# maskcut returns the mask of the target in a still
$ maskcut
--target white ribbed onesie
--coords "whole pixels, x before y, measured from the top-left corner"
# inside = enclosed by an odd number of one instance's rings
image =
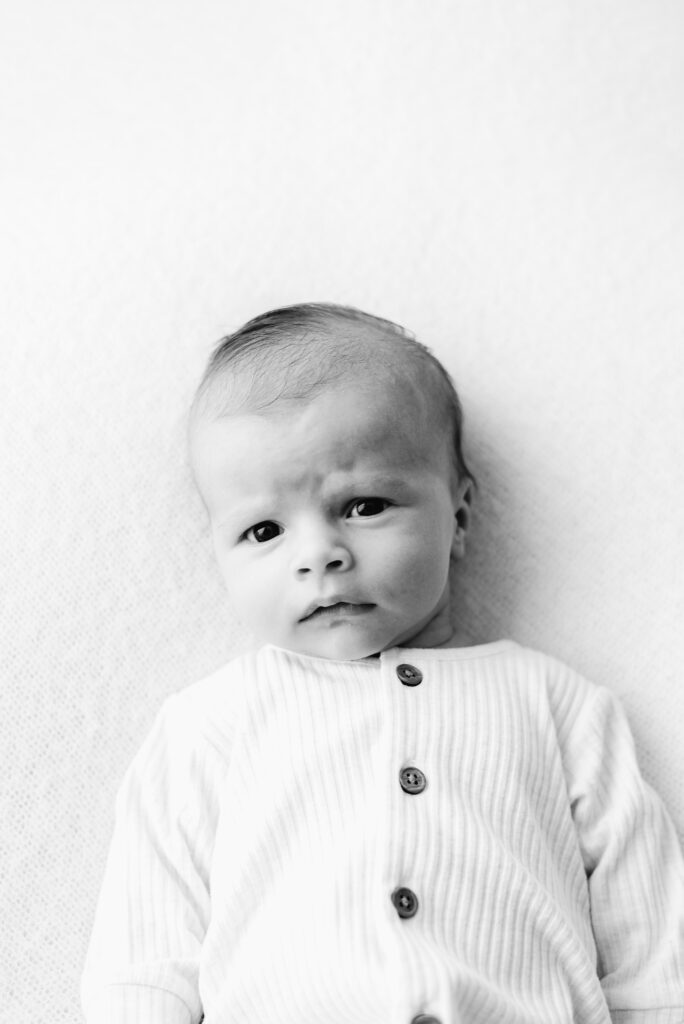
[[[213,675],[169,698],[124,779],[117,800],[116,824],[83,980],[83,1002],[89,1024],[195,1024],[205,1015],[206,1024],[409,1024],[421,1015],[440,1024],[673,1024],[684,1022],[684,874],[682,857],[670,818],[638,772],[629,727],[614,697],[554,660],[508,641],[461,649],[391,649],[364,661],[338,662],[298,655],[270,646],[235,660]]]

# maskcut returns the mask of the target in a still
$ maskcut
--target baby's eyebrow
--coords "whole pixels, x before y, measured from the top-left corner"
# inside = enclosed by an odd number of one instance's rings
[[[410,489],[410,482],[405,477],[368,473],[355,475],[351,473],[348,478],[343,475],[340,479],[331,484],[328,497],[347,497],[351,495],[356,497],[373,496],[381,497],[385,492],[404,493]]]
[[[230,506],[221,517],[214,522],[216,527],[225,528],[242,529],[266,520],[270,517],[265,510],[266,507],[263,502],[243,502]]]
[[[370,482],[372,486],[376,486],[394,488],[406,486],[406,481],[404,477],[378,475],[370,477]]]

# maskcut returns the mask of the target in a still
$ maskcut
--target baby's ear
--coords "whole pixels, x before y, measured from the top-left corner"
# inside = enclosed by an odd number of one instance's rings
[[[453,504],[454,510],[454,527],[451,552],[453,559],[461,559],[465,554],[465,540],[470,524],[473,490],[473,485],[470,479],[466,478],[458,482],[454,490]]]

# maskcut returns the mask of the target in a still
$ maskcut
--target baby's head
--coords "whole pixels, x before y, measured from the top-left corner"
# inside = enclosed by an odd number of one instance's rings
[[[449,593],[450,566],[463,555],[473,481],[462,454],[462,415],[458,397],[446,372],[428,350],[397,325],[347,307],[312,304],[272,311],[254,319],[218,344],[198,390],[190,416],[191,459],[197,485],[208,512],[216,554],[229,594],[240,618],[260,639],[289,650],[337,660],[359,659],[396,645],[424,647],[447,645],[453,633]]]

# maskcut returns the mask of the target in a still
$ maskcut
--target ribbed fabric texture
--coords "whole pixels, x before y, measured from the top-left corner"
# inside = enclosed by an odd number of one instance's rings
[[[684,870],[675,832],[660,802],[639,776],[629,729],[615,698],[546,656],[504,641],[470,649],[389,650],[376,658],[344,663],[311,658],[268,647],[232,662],[209,678],[168,699],[119,789],[115,830],[83,981],[83,1004],[89,1024],[195,1024],[205,1015],[206,1024],[409,1024],[421,1012],[448,1024],[675,1024],[684,1021]],[[400,918],[391,896],[398,887],[410,889],[419,903],[414,917]],[[399,774],[408,765],[420,769],[428,783],[422,793],[406,793]],[[396,669],[407,662],[423,674],[419,685],[404,686]]]

